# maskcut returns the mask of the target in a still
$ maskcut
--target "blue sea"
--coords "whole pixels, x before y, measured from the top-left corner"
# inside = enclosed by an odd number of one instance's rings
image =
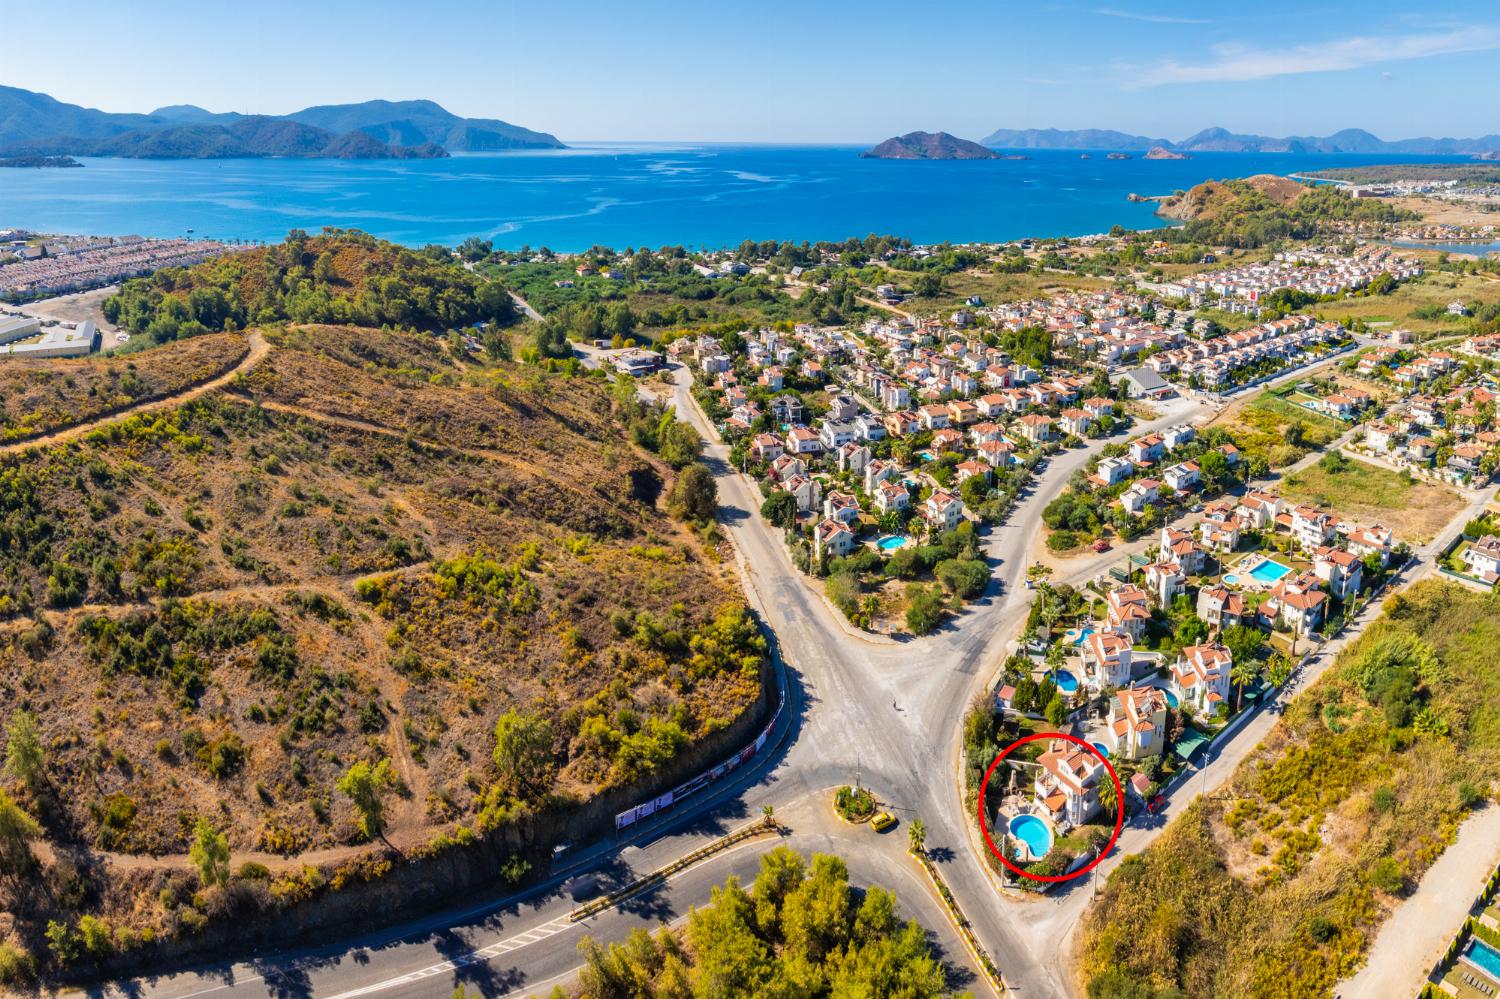
[[[1130,203],[1127,194],[1163,195],[1208,179],[1390,162],[1442,162],[1445,158],[1324,155],[1199,154],[1188,160],[1107,160],[1103,152],[1025,151],[1025,161],[901,161],[860,159],[857,147],[742,145],[596,144],[555,151],[457,155],[445,160],[410,161],[85,159],[82,169],[0,169],[0,226],[46,232],[162,236],[181,235],[259,241],[281,239],[290,228],[355,227],[397,242],[454,244],[471,235],[493,240],[497,246],[579,251],[593,245],[712,248],[734,245],[745,239],[834,240],[873,233],[894,234],[919,242],[998,240],[1097,233],[1113,227],[1150,228],[1161,224],[1150,205]]]

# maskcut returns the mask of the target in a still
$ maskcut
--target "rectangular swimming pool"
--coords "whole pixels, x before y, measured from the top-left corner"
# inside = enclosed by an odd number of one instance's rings
[[[1290,567],[1270,559],[1265,559],[1248,574],[1260,583],[1268,586],[1273,584],[1292,571]]]
[[[1500,952],[1483,941],[1475,938],[1471,942],[1466,955],[1468,959],[1481,968],[1494,979],[1500,982]]]

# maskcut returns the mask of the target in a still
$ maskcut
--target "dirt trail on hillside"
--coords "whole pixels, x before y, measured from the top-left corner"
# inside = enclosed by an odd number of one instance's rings
[[[250,350],[236,365],[222,374],[197,382],[182,389],[141,403],[34,437],[0,446],[0,455],[23,452],[31,448],[46,448],[76,439],[100,427],[115,423],[141,413],[174,408],[227,385],[236,377],[253,369],[269,354],[270,346],[258,331],[249,333]]]

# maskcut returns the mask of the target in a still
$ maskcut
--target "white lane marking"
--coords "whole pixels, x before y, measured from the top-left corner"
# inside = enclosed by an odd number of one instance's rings
[[[525,932],[452,959],[420,969],[402,976],[375,983],[361,988],[340,993],[328,999],[353,999],[403,985],[416,983],[441,974],[450,973],[461,968],[484,962],[518,948],[534,944],[564,931],[576,925],[564,916]]]

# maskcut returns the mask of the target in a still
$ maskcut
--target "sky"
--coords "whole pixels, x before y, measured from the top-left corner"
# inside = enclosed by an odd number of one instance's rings
[[[1237,4],[1143,0],[1053,3],[1048,0],[861,0],[759,0],[736,3],[667,0],[467,3],[454,0],[239,0],[235,3],[171,0],[0,0],[4,44],[0,82],[108,111],[144,111],[176,102],[250,113],[284,113],[315,104],[427,97],[465,116],[494,117],[577,140],[862,143],[913,130],[944,130],[976,140],[1001,127],[1110,128],[1176,140],[1209,126],[1270,135],[1319,134],[1360,126],[1384,138],[1441,135],[1467,137],[1500,132],[1500,5],[1494,1],[1268,0]]]

